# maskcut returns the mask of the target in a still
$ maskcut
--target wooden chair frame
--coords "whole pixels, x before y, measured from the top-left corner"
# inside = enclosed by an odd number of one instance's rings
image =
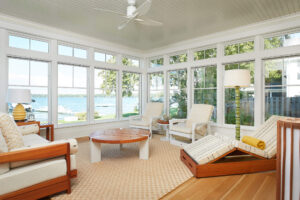
[[[252,153],[239,148],[233,148],[233,149],[206,164],[200,165],[195,162],[183,149],[181,149],[180,156],[182,162],[188,167],[195,177],[200,178],[204,177],[208,177],[228,175],[241,174],[258,172],[276,170],[276,158],[268,159]],[[256,160],[239,161],[229,162],[219,162],[227,156],[234,157],[239,157],[242,155],[248,155]]]
[[[67,171],[66,175],[46,181],[24,188],[19,190],[2,195],[0,195],[0,199],[18,199],[23,200],[36,199],[48,196],[59,192],[66,191],[68,194],[71,193],[71,185],[70,180],[72,177],[76,177],[77,173],[77,169],[71,172],[70,167],[70,143],[65,143],[63,144],[58,144],[49,146],[10,152],[0,154],[0,164],[12,162],[21,161],[40,159],[46,159],[53,158],[61,156],[64,156],[66,161],[67,167]]]

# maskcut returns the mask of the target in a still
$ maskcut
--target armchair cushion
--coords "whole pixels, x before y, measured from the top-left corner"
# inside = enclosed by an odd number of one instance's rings
[[[137,126],[149,127],[150,123],[147,119],[143,118],[139,120],[134,120],[130,121],[130,125]]]
[[[180,132],[188,134],[192,134],[192,128],[186,127],[185,124],[179,124],[175,125],[174,124],[171,128],[170,126],[170,130],[178,132]]]
[[[33,124],[29,125],[19,126],[18,127],[22,135],[25,136],[23,135],[35,134],[39,133],[39,128],[38,124]]]
[[[2,134],[6,142],[9,151],[10,150],[15,148],[19,148],[24,146],[24,144],[21,132],[19,130],[16,124],[13,120],[9,115],[4,113],[0,113],[0,128],[2,132]]]
[[[8,152],[8,149],[5,141],[2,135],[1,130],[0,128],[0,153],[3,153]],[[9,167],[9,163],[2,163],[4,164],[0,164],[0,175],[9,171],[10,170]]]
[[[33,164],[18,168],[13,169],[6,173],[0,176],[0,195],[8,193],[40,183],[49,180],[66,175],[67,168],[65,159],[61,158],[55,158],[48,160],[44,161]]]

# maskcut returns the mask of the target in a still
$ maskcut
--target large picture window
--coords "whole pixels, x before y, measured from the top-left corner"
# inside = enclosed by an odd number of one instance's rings
[[[194,92],[193,90],[194,98],[194,103],[197,104],[209,104],[214,106],[214,110],[212,118],[212,120],[216,122],[217,113],[216,109],[217,99],[217,67],[215,66],[206,66],[204,67],[194,68],[194,86],[193,84]]]
[[[94,118],[95,120],[114,119],[116,118],[116,104],[117,100],[116,99],[117,77],[117,71],[113,70],[99,69],[95,69],[94,76],[94,104],[95,108]]]
[[[74,123],[83,122],[87,121],[87,69],[86,67],[64,64],[58,64],[58,124]]]
[[[168,71],[169,81],[169,114],[171,118],[186,118],[187,116],[187,90],[186,92],[187,86],[187,70],[185,69],[181,69],[181,70]]]
[[[294,117],[300,117],[300,57],[292,57],[294,58],[289,58],[273,59],[264,61],[265,75],[265,119],[267,120],[270,116],[274,115],[278,115]]]
[[[127,117],[140,114],[140,84],[141,78],[140,74],[131,72],[123,72],[122,77],[122,117]]]
[[[254,126],[254,62],[243,62],[241,63],[237,63],[229,64],[225,65],[225,70],[238,69],[246,69],[250,70],[251,78],[251,83],[250,87],[240,89],[240,111],[241,125],[252,126]],[[225,88],[225,123],[228,124],[235,124],[235,89],[233,88]]]
[[[47,62],[15,58],[8,58],[8,69],[9,73],[8,80],[9,88],[22,89],[30,89],[32,96],[32,103],[29,105],[25,105],[26,112],[31,112],[35,115],[35,119],[42,123],[46,123],[49,121],[48,110],[49,112],[48,83],[48,73],[49,63]],[[15,104],[9,104],[9,112],[11,113]]]
[[[151,73],[147,76],[149,76],[149,101],[152,102],[164,102],[164,73],[162,72],[158,72],[156,73]]]

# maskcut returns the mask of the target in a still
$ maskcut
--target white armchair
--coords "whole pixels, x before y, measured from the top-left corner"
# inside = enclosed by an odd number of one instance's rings
[[[137,128],[146,129],[150,131],[150,137],[152,137],[152,133],[153,127],[156,123],[163,111],[163,103],[154,103],[150,102],[152,103],[147,103],[145,112],[143,116],[131,116],[129,119],[129,121],[130,127],[135,128]]]
[[[171,144],[177,145],[179,146],[183,146],[189,143],[182,141],[176,140],[175,136],[183,137],[189,139],[193,142],[197,139],[202,137],[208,134],[210,134],[210,121],[213,111],[214,107],[212,105],[202,104],[193,104],[187,119],[174,119],[170,120],[170,128],[169,132],[170,136],[170,140]]]

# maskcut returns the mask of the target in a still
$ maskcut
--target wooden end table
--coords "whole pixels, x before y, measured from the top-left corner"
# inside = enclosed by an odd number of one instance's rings
[[[117,129],[100,130],[95,132],[90,135],[90,143],[91,161],[92,163],[101,161],[101,145],[102,143],[111,144],[120,144],[120,148],[122,148],[122,144],[139,142],[139,158],[142,159],[147,160],[149,157],[149,140],[150,132],[147,130],[131,128],[115,128]]]

